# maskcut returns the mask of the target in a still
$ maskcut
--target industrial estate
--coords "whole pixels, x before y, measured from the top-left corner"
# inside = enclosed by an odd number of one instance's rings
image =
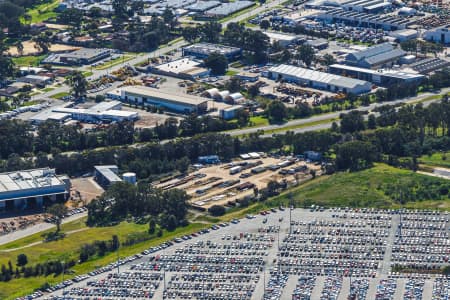
[[[150,0],[2,0],[0,10],[0,299],[92,300],[103,299],[287,299],[306,300],[419,299],[445,300],[450,296],[450,2],[446,0],[258,0]]]

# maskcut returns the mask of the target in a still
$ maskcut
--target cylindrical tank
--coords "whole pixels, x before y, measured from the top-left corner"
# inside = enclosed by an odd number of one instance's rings
[[[122,175],[123,179],[123,181],[127,182],[131,184],[136,184],[136,174],[132,172],[127,172]]]

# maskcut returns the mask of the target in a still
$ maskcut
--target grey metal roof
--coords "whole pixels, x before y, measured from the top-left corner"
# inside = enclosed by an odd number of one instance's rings
[[[410,79],[419,79],[424,77],[424,75],[397,70],[374,70],[370,69],[344,65],[338,64],[333,64],[328,67],[342,70],[353,71],[367,74],[384,76],[401,79],[407,80]]]
[[[110,183],[115,182],[119,182],[123,180],[112,170],[118,170],[118,167],[114,165],[105,165],[101,166],[94,166],[95,170],[104,176]]]
[[[393,49],[393,50],[376,55],[369,57],[368,57],[363,60],[369,64],[374,65],[375,65],[380,63],[398,58],[403,56],[407,53],[401,49]]]
[[[362,59],[370,57],[390,51],[394,49],[394,48],[391,44],[387,43],[383,43],[383,44],[376,45],[360,51],[353,53],[349,54],[348,57],[353,58],[358,61]]]
[[[213,15],[226,16],[238,11],[254,5],[254,2],[245,0],[244,1],[240,1],[225,3],[221,4],[221,5],[211,9],[207,11],[206,12],[207,15]]]
[[[281,64],[283,65],[276,66],[269,69],[270,72],[279,73],[307,80],[315,81],[315,82],[332,85],[345,88],[354,88],[358,86],[362,86],[370,84],[369,82],[357,79],[349,78],[333,74],[312,70],[294,66]]]
[[[214,1],[200,1],[190,5],[185,8],[192,11],[204,11],[220,5],[220,3],[222,2],[213,0]]]

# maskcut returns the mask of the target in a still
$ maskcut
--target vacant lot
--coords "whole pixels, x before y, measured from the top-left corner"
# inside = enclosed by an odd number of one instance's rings
[[[375,167],[358,172],[350,173],[339,173],[329,176],[324,176],[292,190],[270,200],[268,205],[274,205],[280,203],[289,203],[290,196],[297,206],[308,206],[313,204],[330,207],[336,206],[343,207],[385,207],[393,208],[401,206],[400,202],[393,200],[397,195],[388,194],[389,186],[398,184],[399,187],[404,186],[411,186],[414,184],[425,187],[448,182],[444,179],[432,177],[415,173],[411,171],[394,168],[383,164],[377,164]],[[442,200],[422,199],[407,202],[402,206],[411,208],[433,208],[450,209],[450,200],[442,196]]]
[[[35,43],[33,41],[29,40],[30,41],[25,41],[22,43],[24,48],[23,51],[22,55],[26,56],[39,54],[39,50],[35,47]],[[81,48],[79,47],[72,46],[60,44],[51,44],[50,48],[49,49],[50,52],[56,52],[71,51],[76,50]],[[19,56],[19,54],[17,50],[17,47],[13,46],[9,48],[7,52],[12,56]]]
[[[73,179],[71,180],[72,186],[72,196],[76,195],[78,191],[79,192],[81,196],[81,200],[87,203],[88,203],[93,199],[102,194],[104,190],[94,181],[92,177],[88,177],[90,178],[79,178]]]

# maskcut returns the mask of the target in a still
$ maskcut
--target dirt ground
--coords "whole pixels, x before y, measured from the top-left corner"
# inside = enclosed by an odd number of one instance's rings
[[[203,174],[202,177],[195,178],[183,184],[176,186],[176,188],[183,189],[192,197],[190,201],[192,204],[206,208],[216,205],[224,205],[229,201],[233,201],[253,194],[253,188],[246,189],[241,191],[236,190],[236,186],[248,182],[253,183],[259,189],[265,188],[270,180],[275,180],[279,182],[285,180],[290,184],[297,184],[310,179],[309,170],[314,168],[319,176],[321,167],[303,161],[299,161],[294,164],[284,169],[294,168],[300,166],[305,165],[309,168],[304,172],[298,172],[297,175],[282,175],[278,173],[280,169],[274,171],[268,170],[258,174],[253,174],[249,177],[240,179],[240,175],[244,173],[250,173],[251,168],[240,172],[236,174],[230,175],[229,164],[221,164],[199,169],[199,170],[188,175]],[[197,194],[197,190],[228,180],[241,180],[237,183],[227,187],[214,187],[202,194]],[[247,160],[248,163],[260,161],[264,162],[258,166],[268,166],[278,164],[286,159],[278,159],[270,157],[260,159]],[[181,180],[176,179],[157,185],[162,188],[168,185],[175,184]],[[243,162],[237,160],[234,162]],[[298,180],[296,183],[296,176]]]
[[[45,23],[47,27],[47,28],[51,29],[55,29],[62,30],[69,28],[69,26],[67,25],[57,24],[49,23]]]
[[[85,204],[87,204],[96,197],[101,195],[105,191],[94,181],[93,177],[87,177],[85,178],[79,178],[71,179],[72,188],[71,189],[71,196],[75,201],[80,200]],[[81,195],[81,200],[80,198]]]
[[[156,126],[156,125],[164,123],[166,119],[171,118],[169,117],[174,117],[180,121],[182,119],[181,117],[166,115],[168,114],[161,114],[153,113],[145,111],[145,110],[128,107],[123,106],[121,110],[128,111],[138,112],[139,116],[139,118],[134,124],[136,128],[151,128]]]
[[[23,56],[38,54],[39,54],[39,51],[34,47],[35,43],[31,41],[26,41],[22,43],[24,47],[23,52]],[[49,49],[50,52],[71,51],[80,49],[80,47],[76,47],[67,45],[59,44],[52,44]],[[12,56],[19,56],[19,54],[16,47],[14,46],[13,46],[9,48],[7,52]]]

